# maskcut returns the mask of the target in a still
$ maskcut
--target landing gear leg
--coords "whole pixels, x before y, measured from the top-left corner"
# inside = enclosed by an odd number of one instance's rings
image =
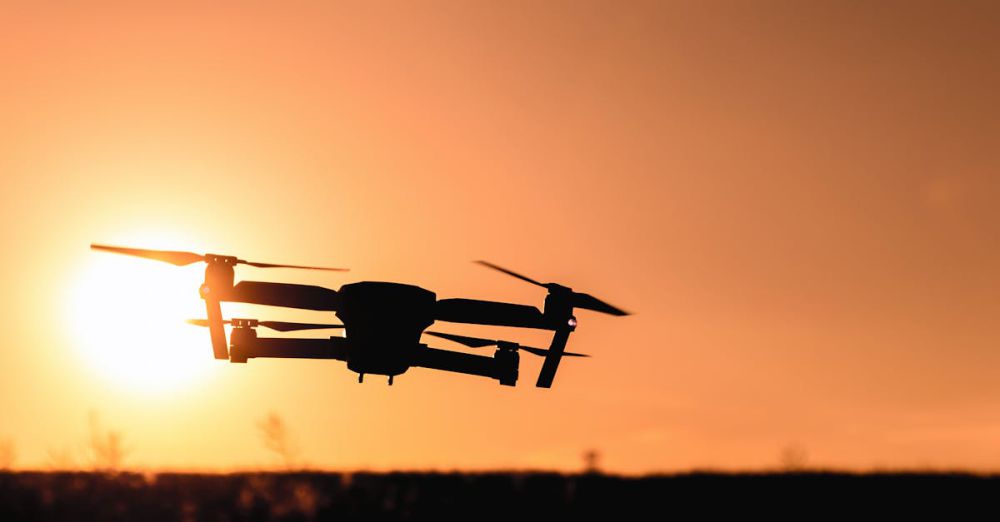
[[[358,383],[363,383],[364,377],[364,373],[360,373],[358,379]]]

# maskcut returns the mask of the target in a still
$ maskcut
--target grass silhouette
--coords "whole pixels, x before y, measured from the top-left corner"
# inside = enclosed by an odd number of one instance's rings
[[[0,473],[0,520],[295,520],[420,519],[463,516],[489,520],[552,517],[663,518],[694,515],[700,518],[737,515],[790,516],[898,517],[916,514],[954,518],[975,513],[984,519],[997,512],[1000,476],[959,473],[846,473],[824,472],[780,473],[693,473],[640,477],[625,477],[592,473],[570,475],[542,472],[452,473],[239,473],[214,475],[171,473],[161,474],[60,472]]]

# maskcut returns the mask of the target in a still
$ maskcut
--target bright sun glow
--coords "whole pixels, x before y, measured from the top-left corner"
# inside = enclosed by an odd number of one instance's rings
[[[82,357],[97,370],[132,391],[158,393],[168,392],[189,384],[209,371],[218,362],[213,359],[208,330],[184,323],[185,319],[205,317],[204,303],[197,294],[203,278],[203,264],[177,268],[165,263],[118,255],[94,252],[89,256],[70,302],[71,322],[75,340]]]

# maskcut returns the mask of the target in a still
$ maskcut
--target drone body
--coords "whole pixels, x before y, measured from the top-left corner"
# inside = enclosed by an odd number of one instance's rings
[[[564,351],[569,335],[576,327],[573,308],[586,308],[613,315],[627,315],[623,311],[593,297],[553,283],[545,284],[485,262],[480,263],[549,290],[543,311],[531,306],[500,302],[457,298],[439,300],[434,292],[412,285],[389,282],[359,282],[344,285],[338,290],[309,285],[251,281],[235,283],[234,265],[339,270],[325,268],[248,262],[231,256],[91,245],[92,249],[150,258],[182,266],[202,261],[208,263],[200,293],[206,304],[207,320],[191,320],[193,324],[209,327],[215,358],[243,364],[249,359],[266,357],[285,358],[335,359],[345,361],[349,369],[359,374],[359,383],[368,374],[388,376],[388,383],[413,366],[487,377],[509,386],[515,385],[518,378],[519,352],[523,351],[546,358],[537,382],[538,387],[550,387],[562,356],[583,356]],[[425,331],[435,321],[543,329],[555,332],[549,349],[521,346],[515,343]],[[236,302],[333,312],[343,324],[312,324],[242,319],[223,320],[220,302]],[[282,331],[325,329],[344,329],[345,336],[314,339],[259,337],[255,329],[260,326]],[[497,346],[492,357],[434,348],[420,342],[423,334],[444,338],[472,348]],[[233,328],[227,343],[224,324],[231,324]]]

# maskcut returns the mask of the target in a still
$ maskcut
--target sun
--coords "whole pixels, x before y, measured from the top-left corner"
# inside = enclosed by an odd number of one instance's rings
[[[207,330],[184,323],[185,319],[205,317],[204,302],[198,297],[198,290],[203,278],[203,268],[200,264],[186,267],[177,267],[158,262],[107,254],[94,253],[87,258],[69,302],[70,321],[75,343],[81,357],[98,372],[127,389],[139,392],[162,393],[188,386],[211,371],[215,364]]]

